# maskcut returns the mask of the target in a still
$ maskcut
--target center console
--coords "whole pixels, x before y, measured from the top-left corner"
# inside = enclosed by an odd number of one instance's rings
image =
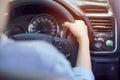
[[[117,38],[116,36],[117,34],[115,22],[115,18],[113,17],[113,13],[111,8],[109,4],[110,3],[105,2],[105,3],[92,2],[92,1],[90,2],[82,1],[79,5],[80,10],[83,11],[83,12],[87,18],[88,18],[92,28],[93,29],[94,41],[92,45],[93,45],[93,48],[91,50],[92,53],[111,53],[116,51],[117,47]]]
[[[117,33],[115,24],[115,20],[114,17],[108,15],[100,16],[96,16],[95,18],[95,14],[94,16],[88,16],[94,32],[93,35],[94,33],[94,40],[93,44],[94,42],[93,47],[94,48],[90,51],[93,53],[98,53],[96,54],[101,53],[112,53],[116,51],[117,47],[117,35],[116,37]]]

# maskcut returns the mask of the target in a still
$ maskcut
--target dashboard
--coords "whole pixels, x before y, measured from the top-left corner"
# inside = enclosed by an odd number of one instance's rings
[[[70,12],[70,13],[74,18],[75,19],[82,20],[80,19],[84,20],[89,29],[90,45],[91,56],[92,58],[93,71],[95,75],[96,80],[119,80],[119,44],[118,39],[119,41],[118,35],[118,31],[119,31],[114,13],[109,0],[54,0],[54,1],[62,6]],[[51,37],[56,37],[64,39],[68,39],[71,37],[71,33],[64,28],[62,27],[62,23],[66,21],[66,19],[62,16],[58,14],[57,14],[52,11],[45,9],[40,10],[40,9],[39,5],[24,5],[13,9],[14,6],[15,8],[15,3],[13,0],[11,3],[11,7],[12,7],[8,24],[5,31],[6,35],[8,35],[8,37],[11,37],[18,34],[27,34],[32,33],[43,34],[47,34],[53,36]],[[75,64],[75,60],[70,60],[71,62]],[[70,46],[74,49],[77,49],[73,46]],[[72,55],[76,56],[78,55],[74,54]],[[69,56],[69,54],[66,55]]]
[[[75,1],[69,0],[65,0],[68,3],[64,4],[63,2],[65,1],[63,0],[64,1],[55,0],[67,7],[74,6],[72,10],[75,13],[72,15],[78,16],[77,18],[77,19],[81,18],[79,17],[81,14],[84,18],[88,20],[85,20],[87,25],[88,25],[90,29],[92,29],[93,38],[95,38],[90,42],[92,43],[91,48],[91,52],[94,54],[100,54],[98,53],[107,54],[112,53],[116,51],[117,49],[117,39],[116,34],[117,36],[117,30],[115,22],[116,22],[114,16],[113,18],[113,13],[111,9],[109,3],[108,5],[107,1],[102,3],[98,2],[86,1],[81,1],[77,0]],[[8,26],[7,31],[4,32],[9,36],[16,34],[27,33],[43,33],[62,38],[66,38],[69,37],[69,32],[68,34],[64,31],[66,30],[62,28],[61,24],[65,21],[63,17],[63,19],[57,15],[51,12],[47,11],[38,11],[38,6],[34,6],[35,5],[31,6],[26,6],[19,8],[21,9],[16,9],[15,11],[11,13],[11,17],[9,21],[11,21]],[[78,1],[80,2],[79,7],[76,8],[77,1]],[[72,5],[73,2],[76,5]],[[27,12],[29,7],[29,12]],[[34,13],[33,11],[34,9]],[[76,9],[76,13],[75,11]],[[13,17],[14,19],[13,21]],[[17,15],[14,15],[15,14]]]

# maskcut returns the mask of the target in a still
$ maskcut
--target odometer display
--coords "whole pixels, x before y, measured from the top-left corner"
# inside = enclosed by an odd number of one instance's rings
[[[55,18],[52,16],[48,14],[41,14],[39,15],[34,17],[30,23],[28,28],[28,32],[31,33],[37,33],[48,34],[54,36],[56,36],[59,30],[58,24]]]

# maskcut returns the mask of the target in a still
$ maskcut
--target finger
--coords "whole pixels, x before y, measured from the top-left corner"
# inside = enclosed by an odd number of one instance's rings
[[[76,23],[85,24],[83,20],[75,20]]]

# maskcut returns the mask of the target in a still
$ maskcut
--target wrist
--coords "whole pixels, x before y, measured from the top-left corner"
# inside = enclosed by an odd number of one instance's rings
[[[78,38],[77,40],[79,44],[89,44],[89,40],[88,36],[83,36],[85,37]]]

